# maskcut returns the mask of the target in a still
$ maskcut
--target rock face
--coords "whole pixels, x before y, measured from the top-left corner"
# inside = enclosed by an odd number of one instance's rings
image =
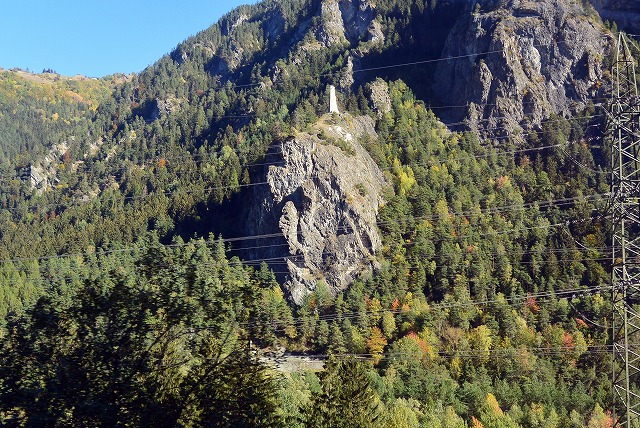
[[[473,129],[494,131],[494,135],[511,135],[523,127],[537,125],[551,113],[566,114],[582,109],[589,99],[597,96],[603,83],[603,60],[611,47],[603,29],[579,2],[548,0],[529,1],[525,0],[513,0],[502,6],[486,10],[479,6],[462,15],[448,37],[442,57],[453,59],[440,62],[436,71],[434,89],[445,105],[454,106],[443,117],[449,124],[464,121]]]
[[[339,5],[337,0],[330,0],[321,2],[320,11],[320,15],[322,24],[316,30],[316,39],[325,46],[330,47],[337,45],[343,45],[347,43],[344,24]]]
[[[612,22],[616,22],[619,28],[638,34],[640,31],[640,0],[591,0],[591,2],[603,19],[608,20]]]
[[[374,110],[379,119],[383,118],[385,114],[389,113],[392,107],[388,84],[381,79],[376,79],[376,80],[368,84],[366,88]]]
[[[29,171],[29,180],[31,187],[35,192],[36,194],[41,195],[58,181],[57,174],[60,160],[64,153],[68,151],[70,147],[65,143],[58,144],[54,144],[47,155],[35,164],[30,166]]]
[[[375,5],[368,0],[324,0],[321,2],[319,14],[321,18],[321,24],[316,31],[316,37],[319,42],[328,47],[348,43],[352,45],[356,45],[366,37],[373,38],[375,30],[373,23],[375,16]]]
[[[245,235],[250,236],[270,236],[269,245],[265,246],[265,241],[260,239],[244,242],[244,252],[247,260],[265,260],[284,281],[284,287],[293,301],[299,304],[314,290],[319,281],[324,281],[334,294],[344,289],[359,275],[375,266],[376,262],[374,256],[381,244],[376,222],[377,211],[382,202],[382,190],[385,185],[383,174],[357,140],[376,136],[371,118],[354,118],[342,115],[334,125],[330,123],[339,115],[326,115],[314,128],[313,133],[302,133],[276,144],[274,150],[279,153],[271,157],[261,179],[267,184],[253,188],[248,210],[245,214]],[[274,242],[273,235],[279,238]]]
[[[345,34],[351,44],[356,44],[365,38],[373,37],[372,23],[376,15],[375,6],[370,0],[340,0],[339,5],[345,27]]]

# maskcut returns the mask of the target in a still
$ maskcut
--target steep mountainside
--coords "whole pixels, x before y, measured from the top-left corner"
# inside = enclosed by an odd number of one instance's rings
[[[112,91],[116,83],[115,79],[91,79],[80,76],[67,77],[52,73],[34,74],[18,70],[10,71],[0,69],[0,174],[4,176],[20,175],[29,176],[29,166],[35,163],[48,163],[42,159],[51,153],[54,145],[73,147],[75,157],[82,159],[84,154],[75,153],[76,149],[81,145],[87,150],[85,154],[89,155],[88,147],[100,141],[103,131],[98,124],[93,123],[92,119],[98,107],[112,96]],[[66,149],[56,154],[56,161],[59,162]],[[47,179],[43,176],[39,184]]]
[[[592,99],[602,96],[601,88],[607,84],[603,71],[607,66],[611,42],[595,10],[585,2],[563,1],[488,1],[470,2],[466,0],[394,2],[375,3],[367,0],[322,0],[308,3],[266,1],[254,7],[240,8],[227,16],[218,24],[180,45],[172,54],[141,74],[138,94],[144,101],[142,111],[148,121],[178,109],[182,102],[193,102],[193,91],[230,82],[260,95],[275,90],[289,94],[281,100],[287,105],[295,101],[296,95],[290,93],[290,85],[317,91],[319,80],[330,80],[346,97],[377,77],[388,79],[402,78],[429,104],[439,107],[437,111],[446,122],[468,128],[507,132],[539,125],[550,114],[566,115],[582,110]],[[181,76],[184,83],[179,91],[167,91],[152,83],[165,76],[171,80]],[[249,98],[244,113],[257,111]]]
[[[357,256],[325,250],[326,242],[344,251],[346,247],[336,241],[336,227],[344,227],[340,214],[328,219],[300,220],[300,206],[286,205],[282,195],[261,195],[261,202],[250,210],[243,230],[222,219],[218,205],[256,179],[254,163],[262,164],[274,141],[294,141],[326,111],[327,84],[337,85],[339,102],[347,111],[374,116],[382,133],[370,135],[371,140],[399,137],[388,133],[393,105],[385,80],[401,77],[426,105],[434,104],[436,115],[454,128],[479,130],[487,137],[525,142],[530,130],[544,130],[548,117],[574,115],[599,102],[608,83],[605,71],[610,53],[611,38],[591,6],[575,1],[441,1],[300,0],[270,1],[235,9],[216,24],[179,45],[172,53],[137,75],[99,81],[36,76],[27,81],[24,76],[3,72],[4,96],[9,101],[16,82],[53,88],[72,111],[54,113],[47,98],[39,111],[36,102],[24,114],[41,113],[38,122],[18,121],[6,129],[22,133],[24,142],[6,158],[6,176],[16,180],[4,186],[3,202],[19,225],[4,236],[8,253],[28,254],[22,240],[40,241],[57,234],[44,223],[67,211],[57,227],[83,239],[56,237],[58,252],[81,250],[83,241],[99,246],[114,240],[128,242],[149,229],[160,233],[167,240],[212,232],[225,235],[271,233],[296,223],[302,234],[316,232],[320,238],[288,239],[290,255],[309,254],[299,271],[290,266],[287,287],[298,303],[312,284],[306,277],[323,278],[334,292],[344,289],[359,274],[362,261],[378,251],[373,225],[379,190],[365,189],[366,232],[353,230],[370,238],[357,240]],[[102,198],[114,192],[123,205],[116,222],[105,218]],[[74,226],[87,201],[96,206],[86,228],[80,230]],[[353,195],[352,189],[337,188],[330,198],[332,206]],[[38,215],[28,221],[43,222],[41,226],[23,225],[17,213],[24,209]],[[319,172],[274,169],[270,176],[292,174],[310,178]],[[50,135],[28,137],[40,122],[50,124]],[[250,258],[283,257],[286,253],[270,251],[249,253]],[[118,223],[137,212],[146,213],[136,222]],[[375,160],[389,166],[394,160],[380,153]],[[332,167],[328,181],[338,180],[341,168]],[[341,261],[329,270],[320,267],[329,260]],[[110,98],[102,92],[109,85],[116,86]],[[565,138],[584,134],[572,128]],[[598,5],[613,9],[621,7],[609,3]],[[300,196],[293,187],[284,193]],[[4,150],[13,150],[5,137]],[[42,192],[55,184],[56,191]],[[41,92],[31,91],[37,101]],[[273,215],[271,223],[260,220]]]
[[[139,75],[101,81],[69,80],[35,76],[65,96],[74,117],[57,119],[60,114],[32,107],[51,128],[51,135],[23,139],[25,143],[7,158],[6,176],[16,181],[4,186],[3,203],[19,226],[4,235],[8,254],[28,254],[22,240],[37,242],[55,235],[57,252],[80,251],[84,242],[99,246],[115,240],[127,243],[148,230],[156,231],[167,240],[212,232],[226,236],[240,229],[219,218],[220,210],[214,208],[256,179],[254,163],[262,164],[274,141],[294,141],[326,111],[326,84],[337,85],[339,102],[346,110],[375,117],[380,132],[369,137],[374,140],[402,138],[387,131],[394,126],[390,113],[394,107],[385,79],[401,77],[424,104],[434,104],[436,115],[455,128],[479,130],[495,140],[512,139],[524,144],[531,129],[552,132],[543,126],[549,117],[574,115],[599,102],[608,83],[605,71],[610,53],[610,35],[591,6],[572,1],[450,1],[271,0],[233,10],[218,23],[189,39]],[[314,270],[304,263],[289,290],[299,289],[304,275],[323,277],[334,291],[343,290],[362,269],[348,267],[377,252],[375,233],[368,230],[358,242],[357,258],[331,251],[311,257]],[[300,214],[274,195],[262,196],[261,208],[277,207],[277,213],[252,212],[242,233],[263,234],[263,216],[286,216],[266,228],[280,231]],[[320,251],[342,225],[340,218],[297,222],[303,233],[318,233],[324,241],[307,238],[308,247],[289,238],[291,255]],[[106,219],[102,198],[114,193],[121,204],[116,222]],[[365,189],[371,205],[363,204],[369,230],[379,204],[377,190]],[[85,228],[74,227],[87,201],[95,206]],[[369,146],[377,162],[388,167],[395,159]],[[62,223],[57,227],[83,239],[70,239],[45,225],[53,219]],[[324,272],[319,266],[329,259],[343,261],[345,266]],[[39,225],[22,225],[22,209],[38,215],[27,220]],[[333,204],[351,195],[351,190],[338,189]],[[119,223],[134,213],[144,213],[137,222]],[[100,92],[108,83],[116,86],[110,98]],[[571,128],[564,137],[585,136],[581,130]],[[337,180],[341,168],[334,168],[328,181]],[[74,84],[91,96],[73,92]],[[5,72],[3,83],[11,82],[11,73]],[[21,132],[35,125],[25,120]],[[413,152],[408,148],[401,158],[409,159]],[[299,171],[294,173],[311,176],[317,172]],[[299,303],[304,293],[292,292]],[[288,172],[274,169],[271,176]],[[48,246],[38,248],[46,256]],[[55,191],[42,191],[55,184]],[[58,128],[63,121],[69,129]]]
[[[606,25],[588,2],[576,0],[269,0],[236,9],[140,73],[96,80],[0,71],[0,426],[63,426],[458,427],[611,427],[616,423],[611,403],[611,349],[611,230],[609,205],[610,147],[602,138],[605,117],[597,109],[608,89],[614,25]],[[257,358],[263,352],[287,359],[286,352],[314,355],[326,369],[278,376]],[[636,2],[601,1],[595,7],[612,14]],[[330,85],[336,86],[340,113],[327,114]]]

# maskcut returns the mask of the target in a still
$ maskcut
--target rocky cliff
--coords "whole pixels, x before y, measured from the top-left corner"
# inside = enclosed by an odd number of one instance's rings
[[[619,28],[638,34],[640,31],[640,0],[590,0],[593,5],[598,11],[602,18],[611,22],[616,22]]]
[[[363,117],[355,118],[348,115],[326,115],[308,132],[300,133],[276,144],[268,166],[263,172],[262,179],[265,185],[255,187],[248,199],[244,234],[248,236],[269,236],[271,240],[257,239],[244,242],[244,252],[247,260],[265,260],[284,281],[284,287],[294,302],[300,304],[306,296],[314,290],[319,281],[324,281],[333,293],[343,290],[359,275],[375,266],[375,254],[382,245],[376,223],[377,212],[382,202],[382,193],[385,183],[383,175],[374,162],[358,141],[364,138],[376,138],[372,119]]]
[[[592,99],[598,96],[603,84],[604,60],[610,50],[610,39],[593,11],[578,2],[547,0],[534,1],[514,0],[497,8],[477,6],[461,17],[449,34],[442,57],[451,59],[439,63],[435,76],[435,90],[445,105],[454,106],[443,114],[448,123],[464,122],[469,128],[489,131],[494,135],[512,135],[522,128],[538,125],[552,113],[566,115],[582,109]]]

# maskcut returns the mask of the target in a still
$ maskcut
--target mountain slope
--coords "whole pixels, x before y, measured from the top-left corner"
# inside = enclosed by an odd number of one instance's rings
[[[7,186],[5,207],[12,210],[6,221],[3,254],[23,256],[82,251],[86,244],[100,247],[114,241],[126,245],[148,230],[158,232],[166,240],[212,233],[230,236],[262,231],[259,226],[240,229],[224,219],[225,200],[256,179],[254,163],[260,163],[275,140],[284,141],[310,126],[326,111],[326,83],[337,84],[341,108],[373,116],[378,120],[378,142],[368,148],[383,169],[416,157],[411,143],[401,134],[402,143],[391,143],[397,137],[391,130],[401,127],[405,135],[411,128],[389,113],[397,109],[385,83],[376,76],[403,76],[427,104],[437,95],[446,105],[468,105],[468,109],[435,109],[447,120],[469,119],[468,126],[500,141],[506,137],[527,145],[529,137],[539,139],[536,131],[515,135],[521,130],[540,129],[543,138],[556,133],[555,141],[589,137],[582,129],[597,120],[586,114],[578,125],[549,122],[550,115],[573,114],[585,110],[606,84],[603,72],[608,51],[607,30],[599,24],[592,8],[570,2],[482,2],[472,9],[466,2],[425,3],[416,1],[376,3],[365,0],[300,1],[268,1],[234,10],[213,26],[191,38],[142,73],[117,82],[113,96],[88,109],[73,132],[84,136],[77,141],[72,134],[63,140],[54,153],[30,164],[31,181],[56,182],[58,190],[40,195],[29,192],[28,186]],[[388,181],[411,180],[412,170],[394,169]],[[334,293],[343,289],[354,277],[346,282],[329,277]],[[427,24],[432,30],[429,44],[419,30]],[[23,242],[53,242],[32,250]],[[117,201],[111,210],[104,210],[104,198]],[[37,214],[22,217],[21,209]],[[422,58],[421,64],[404,62]]]
[[[571,1],[461,1],[274,0],[236,9],[139,74],[97,82],[113,89],[88,107],[75,96],[53,106],[41,92],[31,91],[34,105],[47,105],[45,119],[74,105],[78,119],[41,136],[41,152],[21,163],[24,146],[11,153],[0,193],[0,315],[4,328],[0,329],[0,417],[19,425],[46,418],[63,425],[95,419],[94,405],[123,424],[162,419],[163,408],[188,424],[223,421],[229,411],[244,421],[268,419],[272,426],[303,426],[340,417],[344,426],[532,426],[571,427],[611,425],[611,381],[602,367],[612,367],[607,326],[610,313],[610,224],[606,214],[609,152],[598,137],[604,122],[593,106],[606,91],[610,32],[587,4]],[[325,372],[287,375],[278,385],[263,366],[251,383],[242,376],[217,376],[242,372],[240,364],[253,365],[262,351],[307,353],[327,359]],[[50,190],[37,192],[19,170],[37,166],[47,155],[51,160]],[[328,115],[328,85],[336,85],[341,114]],[[82,394],[66,394],[74,376],[83,377]],[[254,389],[261,407],[237,406],[251,399]],[[30,115],[10,124],[28,130]],[[65,153],[53,150],[55,142],[68,144]]]

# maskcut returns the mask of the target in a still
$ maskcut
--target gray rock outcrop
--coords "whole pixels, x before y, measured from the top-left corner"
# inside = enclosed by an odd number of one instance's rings
[[[54,144],[49,151],[50,152],[36,163],[30,166],[28,178],[31,188],[37,195],[41,195],[45,192],[58,181],[57,175],[61,156],[70,149],[67,143],[61,143],[59,144]]]
[[[316,39],[325,46],[330,47],[336,45],[343,45],[347,43],[344,24],[341,11],[337,0],[326,0],[321,2],[320,10],[321,24],[316,30]]]
[[[468,128],[491,131],[493,135],[512,135],[521,129],[538,125],[553,112],[564,115],[580,110],[593,98],[597,97],[603,84],[603,61],[610,48],[610,40],[596,18],[589,16],[584,6],[577,2],[549,0],[530,1],[526,0],[514,0],[501,7],[486,11],[479,7],[460,18],[448,37],[442,57],[452,59],[440,62],[436,71],[434,89],[442,99],[444,105],[453,106],[443,117],[450,123],[464,122]]]
[[[371,118],[353,118],[349,116],[326,115],[314,128],[314,133],[302,133],[276,144],[274,149],[279,153],[273,156],[262,178],[266,185],[254,187],[245,219],[245,235],[250,236],[269,236],[271,240],[267,246],[259,239],[244,244],[245,259],[266,261],[284,282],[284,287],[293,301],[299,304],[313,291],[319,281],[324,281],[334,294],[344,289],[356,278],[376,265],[375,253],[379,250],[381,242],[376,223],[377,212],[382,202],[382,190],[385,185],[383,174],[369,155],[358,142],[358,138],[376,138]],[[338,123],[331,124],[339,116]]]
[[[379,119],[383,118],[386,114],[390,113],[392,107],[388,84],[383,79],[376,79],[376,80],[368,84],[366,88],[374,110]]]
[[[608,20],[612,22],[616,22],[619,28],[634,32],[636,35],[640,30],[640,0],[591,0],[591,2],[603,19]]]
[[[326,47],[348,43],[352,45],[357,45],[360,41],[373,38],[376,30],[372,23],[375,16],[375,6],[370,0],[324,0],[321,2],[319,14],[321,18],[321,24],[316,31],[316,39]]]

